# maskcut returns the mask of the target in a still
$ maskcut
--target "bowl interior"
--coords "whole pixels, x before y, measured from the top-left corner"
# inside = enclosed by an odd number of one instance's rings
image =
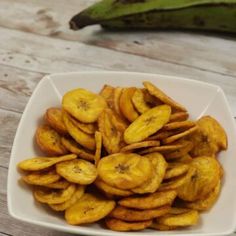
[[[185,235],[189,234],[200,235],[222,235],[230,233],[234,230],[236,221],[236,197],[235,193],[236,183],[236,172],[233,170],[236,165],[236,158],[234,158],[236,151],[236,130],[234,121],[224,94],[220,88],[216,86],[196,81],[180,78],[158,75],[134,73],[110,72],[96,72],[88,73],[74,73],[60,74],[48,76],[41,80],[29,101],[23,115],[16,134],[13,146],[9,168],[8,185],[8,205],[10,214],[17,219],[44,226],[73,233],[79,233],[97,235],[125,235],[123,233],[110,231],[97,224],[93,224],[84,226],[71,226],[66,223],[62,215],[55,213],[46,207],[34,201],[31,190],[23,183],[19,181],[20,175],[16,167],[17,163],[21,160],[42,154],[35,144],[34,140],[34,136],[36,128],[42,121],[42,117],[46,109],[50,107],[60,107],[62,95],[69,90],[79,87],[85,88],[98,93],[105,83],[115,86],[132,86],[141,87],[144,80],[148,80],[154,83],[171,97],[185,106],[189,112],[191,119],[196,119],[204,115],[211,115],[217,119],[226,130],[228,137],[228,150],[220,153],[218,158],[225,170],[225,174],[222,191],[217,203],[210,212],[201,214],[201,222],[196,226],[182,230],[167,232],[159,232],[151,230],[146,230],[139,232],[125,234],[136,235],[157,235],[172,234]]]

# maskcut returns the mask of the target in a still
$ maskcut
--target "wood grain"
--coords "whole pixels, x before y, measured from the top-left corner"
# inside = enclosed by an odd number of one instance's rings
[[[198,33],[160,32],[115,32],[103,31],[97,26],[84,29],[76,32],[69,30],[68,25],[69,19],[75,14],[96,1],[81,0],[79,1],[74,0],[66,1],[68,0],[53,1],[43,0],[39,1],[35,0],[30,1],[28,0],[10,0],[0,0],[0,25],[4,27],[10,28],[42,35],[74,41],[78,41],[83,43],[111,49],[154,59],[160,61],[172,63],[178,65],[193,67],[197,69],[221,73],[236,76],[236,47],[235,40],[227,35],[219,35]]]
[[[165,74],[178,76],[207,82],[221,86],[226,94],[235,115],[236,113],[236,77],[224,75],[218,73],[200,70],[198,69],[189,67],[151,59],[135,55],[128,55],[121,52],[112,52],[112,60],[111,57],[111,51],[108,49],[104,49],[76,42],[67,41],[66,46],[64,40],[44,37],[23,32],[0,28],[0,51],[5,52],[0,55],[0,64],[13,67],[22,68],[25,70],[30,70],[37,71],[41,73],[49,72],[53,73],[57,72],[87,70],[112,70],[133,71]],[[48,62],[43,64],[43,60]],[[26,57],[28,61],[26,64]]]
[[[11,147],[12,145],[15,134],[18,124],[20,120],[21,114],[0,109],[0,125],[1,129],[0,136],[0,147]]]

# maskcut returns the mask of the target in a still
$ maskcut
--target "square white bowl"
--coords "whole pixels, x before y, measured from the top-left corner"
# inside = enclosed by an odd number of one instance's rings
[[[73,233],[91,235],[138,235],[142,236],[161,235],[215,235],[227,235],[233,232],[236,227],[236,173],[235,169],[236,165],[236,128],[235,123],[225,96],[221,88],[217,86],[205,83],[182,78],[161,75],[136,73],[118,72],[73,72],[75,73],[56,74],[47,76],[41,80],[30,99],[22,116],[15,138],[12,150],[9,168],[8,179],[8,208],[11,216],[22,221],[54,229]],[[163,232],[154,231],[150,229],[138,232],[114,232],[104,228],[97,224],[93,224],[82,226],[72,226],[67,224],[63,218],[56,213],[50,211],[42,205],[35,202],[30,189],[24,185],[19,183],[20,174],[17,170],[16,165],[20,161],[33,156],[41,155],[34,142],[34,136],[36,128],[42,120],[42,116],[47,108],[56,106],[60,106],[63,94],[69,90],[79,87],[85,88],[98,93],[105,83],[115,86],[134,86],[141,87],[144,80],[149,80],[165,91],[166,93],[186,107],[190,114],[190,119],[196,119],[204,115],[211,115],[217,119],[222,125],[226,131],[228,136],[228,150],[220,153],[218,158],[225,170],[225,174],[222,191],[216,204],[209,212],[202,214],[200,223],[196,226],[177,231]]]

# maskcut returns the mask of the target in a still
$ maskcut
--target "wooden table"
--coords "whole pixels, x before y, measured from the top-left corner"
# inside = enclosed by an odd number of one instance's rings
[[[8,214],[6,197],[7,193],[6,185],[9,159],[13,140],[15,132],[25,106],[33,90],[42,77],[49,73],[75,71],[107,70],[147,72],[181,76],[214,84],[221,86],[229,101],[234,117],[236,117],[236,41],[232,36],[194,33],[168,32],[107,32],[96,26],[87,28],[78,32],[69,31],[67,23],[71,16],[91,4],[94,0],[15,0],[0,0],[0,131],[0,235],[29,235],[60,236],[68,234],[30,225],[13,219]]]

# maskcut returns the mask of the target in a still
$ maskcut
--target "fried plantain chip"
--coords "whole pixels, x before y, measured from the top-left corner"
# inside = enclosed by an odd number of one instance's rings
[[[185,155],[184,155],[178,158],[177,161],[180,163],[188,163],[186,164],[192,163],[190,162],[194,159],[188,154],[187,154]]]
[[[79,184],[83,185],[87,185],[90,184],[96,179],[97,175],[97,171],[95,165],[87,161],[81,159],[77,159],[75,160],[67,161],[59,163],[56,165],[56,169],[57,173],[63,177],[70,182]]]
[[[64,179],[59,179],[61,180],[48,184],[44,185],[44,187],[55,189],[66,189],[70,184],[69,182]]]
[[[120,206],[116,206],[116,208],[109,214],[109,218],[110,217],[130,222],[129,221],[133,222],[138,221],[144,221],[149,220],[162,216],[166,214],[170,211],[171,207],[169,205],[165,205],[158,208],[146,210],[137,210],[131,209],[124,207]]]
[[[66,209],[65,214],[65,218],[67,222],[68,223],[72,225],[77,225],[91,223],[95,222],[103,218],[107,215],[114,209],[115,205],[115,201],[106,199],[100,196],[96,196],[91,194],[85,193],[81,198],[77,200],[75,204]]]
[[[214,156],[221,150],[226,150],[227,148],[227,136],[223,127],[219,124],[217,120],[210,116],[204,116],[197,121],[198,131],[191,135],[190,138],[193,142],[194,143],[194,147],[190,154],[194,157],[201,156]]]
[[[49,170],[51,171],[47,171],[35,172],[31,173],[24,176],[21,178],[27,183],[33,185],[44,185],[51,184],[59,180],[60,179],[60,175],[57,174],[55,170]]]
[[[82,131],[87,134],[94,134],[97,129],[96,123],[83,123],[77,120],[71,116],[70,115],[70,120],[72,121],[75,126],[76,126]]]
[[[121,148],[123,144],[123,132],[120,130],[116,120],[116,118],[112,110],[110,109],[105,109],[101,114],[98,119],[98,123],[99,131],[101,132],[103,141],[103,144],[109,154],[118,153]]]
[[[116,87],[114,91],[114,109],[117,114],[122,118],[125,118],[122,113],[120,109],[120,99],[123,89],[122,87]]]
[[[97,178],[94,183],[98,189],[102,190],[104,193],[117,196],[129,196],[133,194],[133,192],[129,190],[119,189],[111,186],[107,184],[99,178]]]
[[[85,189],[85,187],[83,186],[78,186],[77,185],[76,190],[71,197],[71,198],[64,202],[59,204],[49,204],[49,205],[53,210],[58,211],[63,211],[70,207],[71,206],[76,203],[76,201],[82,197],[84,193]]]
[[[156,222],[152,222],[151,226],[150,227],[150,228],[155,229],[159,231],[168,231],[177,229],[179,227],[173,226],[169,226],[157,223]]]
[[[220,178],[220,168],[219,164],[214,158],[210,157],[196,157],[198,158],[194,158],[190,164],[190,166],[195,168],[196,169],[196,173],[183,185],[178,189],[178,197],[186,201],[195,201],[204,198],[214,189],[218,182]]]
[[[96,147],[95,156],[94,161],[95,159],[95,166],[97,166],[101,158],[102,144],[102,136],[101,132],[97,131],[96,130],[95,135]]]
[[[128,121],[132,122],[136,119],[137,119],[139,115],[137,111],[136,111],[132,102],[132,98],[134,93],[136,90],[136,88],[132,87],[128,88],[124,88],[122,91],[119,102],[120,102],[120,109],[123,115]]]
[[[75,125],[72,119],[73,119],[67,112],[63,112],[63,120],[66,127],[69,133],[73,138],[74,140],[84,147],[90,150],[95,150],[95,140],[93,135],[88,134],[84,132],[79,128]]]
[[[152,193],[156,191],[159,187],[165,175],[165,174],[167,167],[167,163],[164,158],[160,153],[151,153],[144,156],[149,159],[152,164],[153,168],[153,172],[152,174],[147,181],[146,181],[141,185],[131,190],[135,193],[143,194],[144,193]]]
[[[81,158],[89,161],[93,161],[95,158],[95,157],[91,152],[90,150],[87,150],[79,144],[74,140],[72,138],[68,138],[62,137],[61,141],[64,146],[72,153],[76,154],[77,155]]]
[[[66,128],[63,122],[62,117],[62,112],[60,108],[50,108],[48,109],[47,109],[44,117],[48,124],[59,133],[63,135],[67,134],[68,133]]]
[[[173,131],[165,131],[161,130],[156,133],[148,137],[147,140],[161,140],[173,135],[177,132]]]
[[[183,121],[187,120],[189,116],[188,112],[178,112],[171,114],[170,118],[170,122]]]
[[[151,106],[152,107],[158,106],[163,104],[163,102],[162,102],[156,97],[150,94],[146,88],[143,88],[141,89],[144,96],[144,98],[145,102]]]
[[[194,210],[189,210],[186,212],[176,212],[176,214],[172,213],[168,214],[157,219],[157,223],[160,224],[168,226],[184,227],[193,225],[197,224],[199,219],[199,215],[198,211]]]
[[[130,153],[131,154],[118,153],[105,157],[101,159],[98,165],[98,173],[101,179],[109,185],[122,189],[129,189],[134,188],[146,181],[150,177],[152,173],[152,167],[151,163],[148,158],[139,156],[138,154]]]
[[[183,140],[170,144],[157,147],[154,147],[148,148],[144,150],[139,152],[139,154],[146,154],[154,152],[168,153],[172,151],[176,151],[180,149],[184,148],[190,144],[191,142],[186,140]]]
[[[105,99],[109,108],[113,109],[114,107],[114,98],[113,98],[114,96],[115,88],[109,85],[107,85],[105,84],[99,94],[101,96]]]
[[[156,97],[164,103],[171,106],[172,107],[179,111],[186,111],[186,108],[182,106],[182,105],[178,103],[168,96],[162,91],[153,84],[151,82],[145,81],[144,80],[143,84],[146,89],[147,89],[150,94]]]
[[[34,196],[36,200],[42,203],[53,204],[60,204],[70,199],[76,190],[76,185],[72,184],[65,189],[55,190],[57,189],[37,189],[33,191]]]
[[[70,160],[77,158],[78,157],[74,154],[70,154],[68,155],[67,155],[59,157],[37,157],[29,159],[24,160],[19,163],[18,162],[18,167],[23,170],[28,171],[37,171],[45,169],[54,165],[57,163]]]
[[[215,188],[203,199],[198,200],[193,202],[184,202],[184,207],[185,207],[196,210],[201,211],[206,211],[213,207],[213,206],[217,200],[220,193],[221,187],[221,181],[219,180]]]
[[[147,103],[146,102],[144,96],[144,95],[141,89],[136,89],[136,90],[133,95],[131,99],[134,106],[137,111],[141,114],[149,110],[150,108],[151,110],[151,106]]]
[[[189,169],[189,165],[187,164],[181,163],[175,162],[177,163],[169,163],[167,169],[166,173],[165,174],[164,179],[171,179],[171,178],[179,176],[185,174]]]
[[[170,136],[162,140],[163,145],[164,144],[168,144],[173,142],[179,139],[189,135],[197,131],[198,130],[198,126],[193,126],[193,127],[186,130],[180,133],[176,134],[172,136]]]
[[[63,97],[62,102],[62,106],[67,112],[78,120],[85,123],[91,123],[95,122],[100,114],[107,105],[105,99],[101,96],[84,89],[78,88],[79,89],[72,90],[66,93]]]
[[[122,148],[121,148],[120,152],[131,152],[133,150],[141,148],[150,147],[156,146],[160,146],[160,141],[141,141],[143,142],[134,143],[126,146]]]
[[[67,149],[62,145],[61,140],[61,136],[53,129],[48,125],[44,124],[44,125],[39,126],[36,131],[36,141],[38,145],[42,151],[49,155],[55,155],[55,156],[59,155],[63,155],[68,153]]]
[[[178,189],[179,188],[189,181],[193,177],[196,172],[196,169],[194,167],[190,167],[187,173],[184,174],[177,177],[174,177],[169,180],[171,181],[166,181],[162,183],[159,189],[161,191]]]
[[[171,114],[171,110],[170,106],[166,105],[161,105],[151,109],[144,113],[140,116],[125,130],[124,135],[124,139],[127,144],[135,143],[138,142],[142,141],[148,137],[155,133],[165,125],[169,120],[170,114]]]
[[[182,128],[183,129],[187,129],[192,127],[196,125],[196,123],[192,121],[188,120],[186,121],[181,121],[171,122],[165,125],[164,125],[162,129],[165,130],[173,130]]]
[[[189,144],[182,148],[181,148],[178,150],[171,152],[165,154],[165,158],[168,160],[178,159],[179,158],[185,155],[192,150],[193,146],[193,143],[191,142],[189,142]]]
[[[142,230],[148,227],[152,224],[152,220],[143,221],[135,222],[126,222],[118,219],[112,218],[107,218],[105,221],[107,227],[112,230],[117,231],[135,231]]]
[[[118,201],[118,204],[125,207],[131,208],[144,210],[145,209],[151,209],[159,207],[166,205],[171,205],[177,195],[177,192],[174,190],[167,190],[169,191],[158,192],[152,193],[144,196],[140,196],[124,198]]]

